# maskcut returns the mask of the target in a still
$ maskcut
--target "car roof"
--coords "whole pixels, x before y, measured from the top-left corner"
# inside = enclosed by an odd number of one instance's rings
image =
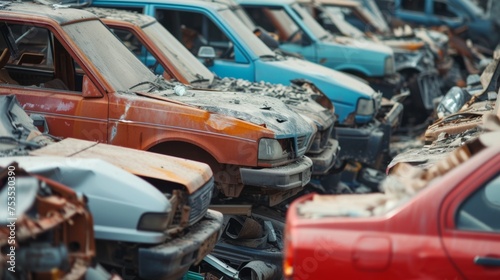
[[[40,4],[32,2],[16,2],[4,1],[0,3],[0,13],[3,18],[11,18],[16,19],[22,16],[29,16],[50,19],[55,21],[61,25],[75,21],[80,21],[88,19],[96,19],[96,16],[88,12],[76,9],[56,7],[49,5]]]
[[[237,0],[235,1],[241,4],[245,4],[249,5],[256,4],[264,5],[268,4],[269,5],[277,4],[284,5],[282,4],[288,5],[297,2],[296,0]]]
[[[94,1],[96,5],[104,5],[108,6],[113,3],[118,3],[122,6],[126,6],[127,3],[134,4],[160,4],[158,5],[165,4],[175,4],[182,5],[203,7],[203,8],[219,10],[228,8],[228,4],[232,3],[225,0],[214,0],[210,1],[196,0],[167,0],[169,1],[161,0],[146,0],[142,1],[132,0],[106,0],[101,3],[100,1]]]
[[[123,10],[109,8],[93,7],[88,7],[83,9],[92,13],[98,17],[102,19],[106,19],[117,20],[125,21],[137,26],[142,27],[155,22],[157,20],[153,17],[135,12]]]

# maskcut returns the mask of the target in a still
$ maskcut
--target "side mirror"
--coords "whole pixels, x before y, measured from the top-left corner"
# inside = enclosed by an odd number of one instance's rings
[[[199,49],[197,57],[204,59],[204,64],[208,67],[213,66],[214,64],[214,60],[216,56],[214,48],[210,46],[203,46]]]
[[[99,98],[103,96],[102,94],[92,81],[89,79],[87,75],[85,75],[83,76],[82,87],[82,97],[87,98]]]

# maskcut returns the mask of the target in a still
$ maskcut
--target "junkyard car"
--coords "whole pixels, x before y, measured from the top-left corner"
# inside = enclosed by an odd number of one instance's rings
[[[31,120],[17,102],[14,96],[0,96],[3,144],[1,151],[0,165],[5,166],[14,161],[32,173],[54,180],[71,188],[84,195],[94,219],[94,229],[97,247],[91,253],[97,253],[97,261],[127,277],[133,274],[145,279],[167,279],[178,278],[185,274],[192,264],[199,263],[215,245],[222,223],[222,215],[215,211],[207,210],[214,187],[212,175],[208,165],[168,156],[94,142],[68,138],[55,143],[53,138],[39,132]],[[43,119],[36,115],[36,121],[43,125]],[[83,230],[81,225],[78,230]]]
[[[155,67],[154,72],[176,80],[196,88],[219,90],[226,92],[244,92],[275,97],[283,101],[295,111],[313,120],[318,129],[311,146],[306,154],[313,162],[312,176],[327,175],[338,160],[339,145],[337,140],[333,138],[333,126],[335,121],[334,108],[330,100],[312,84],[302,80],[294,81],[293,86],[275,85],[268,83],[254,83],[239,79],[222,78],[217,77],[212,73],[172,35],[152,17],[145,15],[126,11],[106,8],[92,7],[84,9],[97,15],[125,44],[149,68]]]
[[[339,125],[335,129],[341,149],[340,158],[358,161],[368,165],[380,168],[384,158],[388,156],[390,136],[394,128],[398,126],[402,112],[402,104],[382,102],[381,95],[362,82],[339,72],[303,60],[284,57],[272,51],[248,29],[244,25],[224,1],[213,2],[205,1],[183,1],[170,0],[166,1],[92,1],[93,5],[131,10],[147,14],[153,16],[189,49],[193,48],[192,42],[196,43],[195,50],[202,46],[210,46],[215,49],[216,57],[208,68],[221,77],[234,77],[254,81],[264,81],[274,83],[289,84],[291,80],[301,78],[311,82],[327,95],[334,105]],[[209,41],[199,41],[199,37],[193,35],[192,31],[197,29],[206,33],[201,35]],[[208,28],[202,29],[202,25]]]
[[[396,17],[409,23],[428,26],[436,26],[445,25],[451,28],[461,28],[466,25],[462,36],[468,38],[484,47],[495,49],[500,39],[498,33],[499,27],[496,21],[489,19],[481,9],[472,0],[451,0],[447,1],[437,0],[425,0],[421,1],[407,0],[392,0],[392,14]],[[378,0],[381,2],[390,2],[386,0]]]
[[[308,60],[336,70],[343,71],[360,77],[369,81],[371,87],[381,91],[389,98],[401,92],[403,81],[400,76],[396,74],[394,56],[392,50],[388,47],[378,43],[372,43],[356,39],[342,38],[331,35],[320,25],[295,0],[275,0],[271,1],[249,0],[236,0],[250,16],[254,23],[250,28],[258,26],[277,35],[280,49],[293,53],[298,53]]]
[[[441,96],[441,84],[438,78],[438,72],[435,65],[433,52],[422,40],[413,36],[406,36],[402,38],[393,36],[376,36],[371,33],[364,33],[356,27],[347,22],[346,17],[356,12],[371,19],[370,15],[363,8],[360,3],[342,0],[323,0],[319,1],[305,0],[301,0],[300,3],[313,17],[316,21],[332,34],[333,38],[343,38],[347,37],[354,38],[370,43],[384,44],[392,49],[394,53],[395,63],[395,70],[404,77],[405,83],[410,92],[410,96],[402,102],[405,108],[403,112],[403,126],[413,126],[421,124],[433,113],[435,105],[434,100]],[[448,61],[453,62],[450,58]]]
[[[5,55],[2,60],[3,79],[9,80],[0,85],[1,94],[14,94],[27,112],[44,115],[53,135],[61,137],[73,137],[182,157],[207,163],[213,169],[216,185],[223,197],[239,197],[244,190],[253,193],[263,188],[275,204],[294,194],[310,181],[312,161],[303,155],[312,141],[313,127],[279,100],[270,97],[187,89],[179,84],[170,83],[156,76],[135,57],[94,15],[85,11],[14,2],[6,4],[0,11],[0,21],[5,27],[0,45]]]
[[[291,205],[287,218],[284,271],[286,277],[290,279],[329,279],[332,274],[339,278],[352,279],[498,279],[500,275],[500,199],[500,146],[498,142],[499,132],[492,132],[462,146],[446,158],[427,170],[400,163],[395,172],[383,184],[384,194],[329,196],[312,195],[300,198]]]

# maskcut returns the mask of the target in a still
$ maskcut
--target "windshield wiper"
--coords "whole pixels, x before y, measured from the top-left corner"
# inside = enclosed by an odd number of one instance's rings
[[[206,82],[211,81],[207,78],[206,78],[200,74],[198,73],[195,74],[195,75],[197,79],[196,79],[192,81],[189,82],[191,83]]]
[[[130,87],[128,90],[131,90],[142,85],[146,85],[147,84],[152,86],[146,91],[149,92],[150,92],[156,89],[157,90],[165,90],[172,89],[174,86],[171,84],[165,81],[161,76],[157,76],[154,81],[144,81],[136,84]]]
[[[329,35],[327,34],[324,35],[318,39],[322,41],[323,40],[328,39]]]
[[[277,58],[275,54],[273,55],[263,55],[259,56],[259,58],[266,59],[271,59],[276,60]]]

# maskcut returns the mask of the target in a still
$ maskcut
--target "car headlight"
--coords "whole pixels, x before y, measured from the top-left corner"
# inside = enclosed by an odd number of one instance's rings
[[[384,67],[384,71],[385,75],[391,75],[395,73],[394,56],[390,55],[391,56],[386,57]]]
[[[288,151],[287,146],[288,139],[282,139],[278,140],[276,139],[262,138],[259,142],[259,146],[258,159],[265,161],[273,161],[285,159],[289,158],[289,149]]]
[[[139,221],[138,228],[138,230],[153,231],[165,231],[167,228],[169,224],[170,220],[170,216],[166,213],[146,213],[141,216],[141,217]]]
[[[375,107],[374,100],[372,99],[359,99],[358,102],[356,112],[357,115],[361,115],[368,116],[373,115],[375,112]]]

